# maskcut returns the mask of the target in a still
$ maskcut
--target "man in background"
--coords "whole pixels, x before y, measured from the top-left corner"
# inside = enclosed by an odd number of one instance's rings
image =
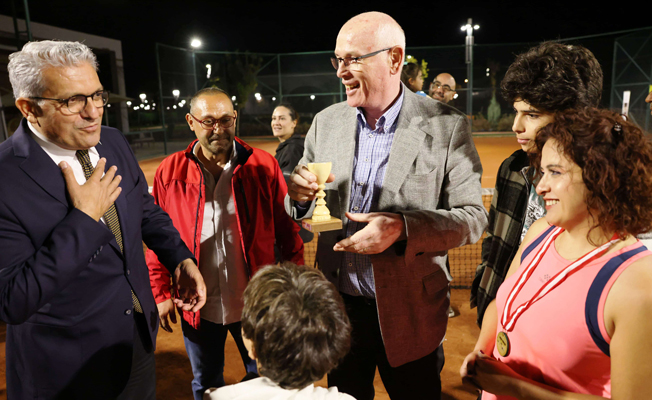
[[[193,371],[192,391],[196,400],[201,400],[207,388],[223,386],[224,348],[227,333],[231,332],[241,354],[247,373],[257,372],[256,364],[248,355],[242,340],[240,322],[243,305],[242,295],[251,277],[262,266],[275,263],[274,243],[279,247],[282,260],[303,264],[303,243],[298,234],[299,228],[285,213],[283,201],[287,191],[285,180],[276,160],[267,152],[252,148],[234,135],[237,118],[230,96],[218,88],[205,88],[196,93],[190,101],[190,112],[185,116],[189,127],[197,137],[186,150],[175,153],[166,158],[157,169],[153,186],[153,194],[158,204],[169,213],[183,240],[193,252],[207,285],[207,301],[201,313],[184,311],[181,321],[185,344]],[[171,300],[170,279],[168,271],[162,266],[154,253],[148,251],[147,256],[152,288],[158,307],[163,329],[171,331],[167,317],[176,323],[175,306]]]
[[[534,173],[530,168],[527,152],[533,147],[537,132],[554,120],[554,112],[572,108],[595,107],[599,105],[602,93],[603,75],[601,67],[592,53],[585,47],[554,42],[545,42],[516,57],[506,73],[501,85],[503,97],[512,104],[516,114],[512,128],[521,147],[502,163],[498,172],[489,215],[489,225],[482,246],[482,262],[477,268],[471,291],[471,307],[477,306],[477,323],[481,327],[487,307],[495,298],[522,240],[531,224],[546,214],[545,202],[536,192],[536,186],[533,181]]]
[[[430,86],[429,94],[433,99],[438,100],[444,103],[448,103],[454,99],[456,94],[456,83],[454,78],[450,74],[446,73],[440,73],[435,79]]]

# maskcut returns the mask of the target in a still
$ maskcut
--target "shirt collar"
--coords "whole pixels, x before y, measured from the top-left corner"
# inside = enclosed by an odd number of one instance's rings
[[[381,127],[384,132],[389,131],[396,121],[400,112],[404,98],[404,91],[403,84],[400,84],[401,90],[398,98],[395,102],[378,120],[376,124],[376,130],[380,130]],[[366,119],[362,108],[358,107],[356,110],[357,119],[363,126],[367,126]]]
[[[229,164],[234,161],[237,157],[236,148],[236,144],[235,140],[233,141],[232,152],[231,157],[225,166]],[[198,156],[198,152],[201,146],[197,140],[192,150],[193,153],[197,160],[201,162]]]

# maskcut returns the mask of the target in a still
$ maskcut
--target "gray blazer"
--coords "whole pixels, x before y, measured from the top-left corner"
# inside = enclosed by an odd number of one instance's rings
[[[371,256],[380,326],[389,363],[395,367],[428,355],[442,343],[448,321],[446,312],[449,305],[449,282],[451,278],[445,268],[448,250],[478,241],[487,224],[487,214],[482,202],[480,181],[482,169],[472,138],[466,116],[450,106],[415,94],[403,87],[405,94],[376,211],[401,213],[405,218],[408,240],[395,244],[380,254]],[[343,102],[329,107],[316,115],[306,138],[304,154],[300,164],[332,161],[335,181],[326,185],[326,201],[332,215],[341,218],[346,225],[345,211],[349,209],[350,192],[357,131],[356,109]],[[344,230],[320,233],[315,263],[336,286],[343,254],[332,250],[333,244],[344,238]],[[293,201],[286,195],[286,209],[291,216],[297,216]],[[314,203],[305,217],[310,217]]]

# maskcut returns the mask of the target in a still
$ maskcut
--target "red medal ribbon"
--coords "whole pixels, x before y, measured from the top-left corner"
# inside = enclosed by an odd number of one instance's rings
[[[557,227],[553,231],[545,240],[543,244],[534,256],[529,264],[523,271],[508,296],[501,319],[501,323],[506,332],[511,332],[517,320],[528,308],[562,283],[569,277],[594,260],[602,256],[610,246],[619,240],[618,235],[615,233],[610,241],[593,250],[576,260],[559,272],[536,292],[531,299],[522,304],[511,314],[511,309],[515,299],[538,266],[543,256],[556,239],[565,229]]]

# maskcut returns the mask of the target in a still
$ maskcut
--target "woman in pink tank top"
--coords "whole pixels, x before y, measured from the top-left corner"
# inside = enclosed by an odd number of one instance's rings
[[[531,226],[496,297],[485,313],[481,332],[473,352],[467,356],[461,368],[463,383],[482,391],[482,400],[591,398],[628,399],[651,398],[652,356],[652,254],[635,236],[652,228],[652,147],[640,129],[617,114],[606,110],[588,109],[581,111],[567,111],[556,115],[554,121],[537,133],[533,164],[539,173],[537,192],[546,202],[547,216]]]

